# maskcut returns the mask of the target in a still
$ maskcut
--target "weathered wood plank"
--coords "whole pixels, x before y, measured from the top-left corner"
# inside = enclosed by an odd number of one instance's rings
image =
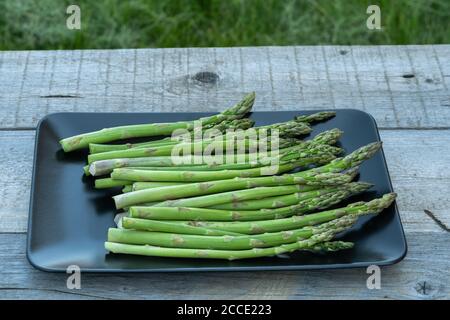
[[[153,274],[81,274],[81,290],[70,290],[66,288],[67,274],[46,273],[38,271],[28,264],[25,257],[25,234],[0,234],[0,298],[42,299],[49,298],[71,299],[75,298],[128,299],[319,299],[323,298],[336,299],[450,299],[450,288],[448,280],[450,276],[449,245],[450,233],[434,233],[412,232],[407,235],[409,246],[409,252],[405,259],[397,265],[381,268],[381,290],[370,290],[366,288],[367,275],[364,269],[317,271],[277,272],[191,273]],[[427,290],[423,291],[425,281]]]
[[[450,120],[450,45],[428,46],[347,46],[169,49],[62,51],[0,52],[0,129],[16,129],[0,130],[0,219],[0,298],[108,299],[113,298],[221,299],[346,298],[368,299],[399,298],[428,299],[450,298],[449,277],[450,175],[448,171],[450,134],[449,126]],[[34,130],[21,131],[17,129],[34,127],[39,119],[49,113],[61,111],[115,112],[160,111],[208,111],[221,110],[250,90],[255,90],[259,96],[254,110],[266,110],[355,108],[372,113],[381,128],[381,136],[395,191],[399,194],[398,202],[409,245],[408,257],[400,264],[382,269],[382,290],[368,290],[365,285],[367,276],[364,270],[336,270],[332,271],[182,274],[97,275],[87,274],[82,277],[82,291],[68,290],[65,285],[67,275],[43,273],[32,268],[25,259],[25,235],[28,210],[34,140]],[[401,128],[434,130],[396,130]]]
[[[450,156],[448,145],[450,145],[450,130],[382,130],[381,135],[384,142],[384,148],[395,191],[399,193],[398,204],[406,231],[442,231],[440,227],[424,213],[424,209],[429,210],[446,225],[450,227],[450,174],[448,167]],[[34,141],[34,131],[0,131],[0,150],[5,151],[0,154],[0,183],[2,187],[0,191],[0,232],[26,232]]]
[[[34,127],[39,119],[48,113],[62,111],[130,111],[207,111],[220,110],[242,97],[243,93],[255,89],[258,99],[254,110],[322,109],[327,108],[356,108],[372,113],[381,127],[433,128],[449,126],[450,120],[449,63],[450,45],[435,46],[319,46],[277,47],[112,50],[0,52],[1,69],[0,76],[0,128]],[[212,72],[210,77],[199,77],[199,72]]]
[[[26,230],[29,204],[31,181],[35,131],[0,131],[0,138],[0,168],[0,232],[21,232]]]
[[[450,137],[449,130],[414,131],[406,130],[394,131],[386,130],[381,132],[381,138],[384,142],[383,147],[386,155],[388,166],[395,191],[398,192],[398,204],[402,211],[404,222],[413,224],[415,230],[427,230],[428,226],[423,223],[424,210],[428,210],[448,227],[450,227],[450,175],[446,173],[450,159],[450,149],[447,144]],[[414,214],[403,214],[406,211],[414,212]]]

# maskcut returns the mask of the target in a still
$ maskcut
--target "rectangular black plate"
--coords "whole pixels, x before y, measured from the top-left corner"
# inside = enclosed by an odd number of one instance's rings
[[[105,251],[104,246],[108,228],[114,225],[115,208],[111,197],[120,190],[97,190],[93,188],[93,177],[83,177],[82,167],[85,163],[87,153],[82,151],[65,154],[61,149],[58,141],[62,138],[107,127],[129,124],[191,120],[208,114],[190,113],[60,113],[50,115],[41,120],[37,129],[29,218],[27,256],[31,264],[39,269],[47,271],[65,271],[69,265],[78,265],[84,272],[139,272],[206,271],[274,270],[319,269],[362,267],[370,265],[388,265],[400,261],[406,254],[407,246],[397,208],[393,205],[378,216],[363,217],[353,229],[340,238],[357,243],[353,249],[324,255],[301,252],[293,253],[286,257],[277,257],[232,261],[164,258],[109,254]],[[315,125],[311,136],[328,129],[337,127],[343,130],[344,134],[340,143],[347,153],[373,141],[380,141],[375,121],[369,114],[356,110],[337,110],[337,116],[329,121]],[[357,201],[371,199],[393,191],[383,153],[379,151],[373,158],[362,164],[359,179],[376,184],[372,191],[352,199]],[[312,112],[289,111],[285,112],[254,112],[251,117],[259,126],[290,120],[295,116]]]

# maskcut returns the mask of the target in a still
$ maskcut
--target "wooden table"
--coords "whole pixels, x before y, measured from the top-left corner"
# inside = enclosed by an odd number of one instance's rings
[[[400,298],[429,299],[450,298],[450,84],[450,45],[427,46],[335,46],[117,50],[0,52],[0,298],[72,298],[224,299],[317,299],[326,298],[385,299]],[[366,286],[367,275],[364,269],[323,271],[145,274],[82,274],[82,290],[70,290],[66,288],[67,275],[41,272],[33,268],[26,260],[25,247],[35,129],[39,119],[52,112],[216,111],[222,110],[251,90],[257,93],[256,110],[282,110],[352,108],[363,110],[373,115],[379,126],[395,191],[399,194],[398,203],[409,246],[408,256],[397,265],[382,268],[381,290],[368,290]]]

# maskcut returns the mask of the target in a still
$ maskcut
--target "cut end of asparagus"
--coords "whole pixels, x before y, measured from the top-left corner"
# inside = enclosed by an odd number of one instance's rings
[[[92,176],[96,176],[97,174],[96,169],[95,162],[87,166],[88,167],[88,171]]]
[[[68,152],[72,151],[70,147],[64,140],[60,140],[59,142],[64,152]]]

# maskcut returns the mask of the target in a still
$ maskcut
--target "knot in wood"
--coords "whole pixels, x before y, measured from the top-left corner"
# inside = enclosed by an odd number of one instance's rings
[[[414,288],[419,295],[424,296],[432,296],[436,291],[435,287],[428,281],[424,280],[425,281],[420,281],[416,284]]]
[[[192,76],[192,79],[202,84],[206,84],[210,85],[215,84],[217,83],[219,79],[219,75],[215,74],[217,73],[206,71],[201,71],[203,72],[199,72]]]

